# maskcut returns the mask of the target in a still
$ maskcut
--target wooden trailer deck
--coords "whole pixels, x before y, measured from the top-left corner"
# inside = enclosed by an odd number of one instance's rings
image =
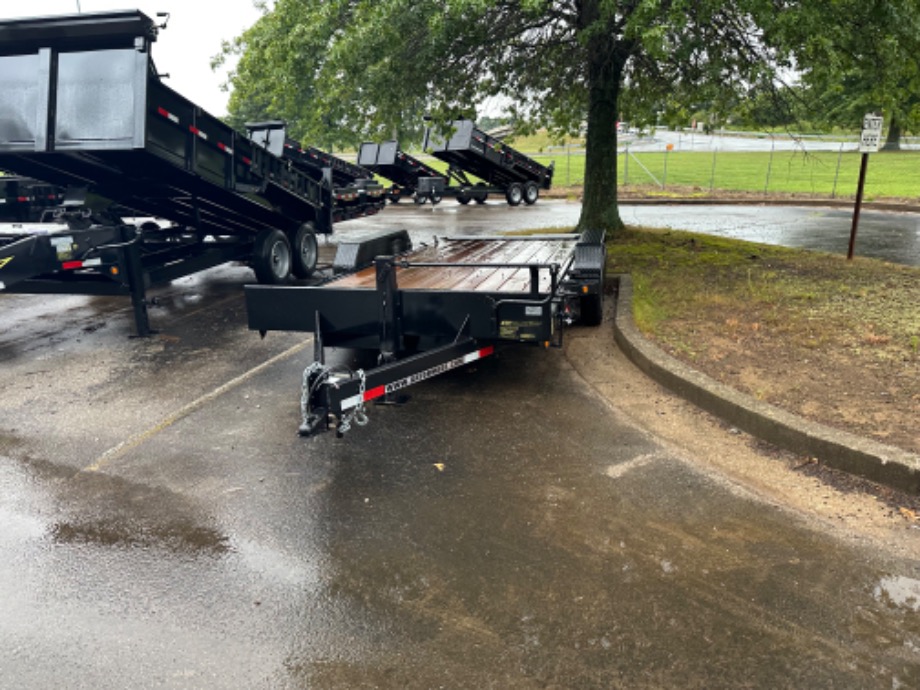
[[[461,238],[442,240],[435,246],[424,247],[405,256],[409,266],[397,268],[397,284],[401,290],[413,290],[506,293],[527,293],[531,291],[531,272],[529,268],[516,267],[524,264],[548,267],[555,264],[562,268],[570,258],[579,239],[578,235],[500,238]],[[329,282],[327,286],[337,288],[376,289],[376,273],[374,265],[360,271]],[[546,294],[552,291],[552,277],[549,270],[539,270],[538,292]]]

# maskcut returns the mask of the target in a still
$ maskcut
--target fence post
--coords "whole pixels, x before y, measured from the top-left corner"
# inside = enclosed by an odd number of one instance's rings
[[[710,194],[714,189],[714,178],[716,166],[717,150],[715,147],[713,150],[712,166],[711,169],[710,190]]]
[[[665,149],[664,162],[663,177],[661,186],[663,190],[666,188],[667,180],[668,156],[672,145],[669,144]]]
[[[833,186],[831,196],[832,199],[835,198],[836,188],[838,180],[844,144],[845,143],[841,142],[838,154],[838,157]]]
[[[566,148],[567,154],[566,180],[566,184],[569,186],[572,184],[571,179],[571,143],[569,143]]]
[[[629,147],[627,146],[625,150],[624,161],[624,186],[628,186],[629,178],[628,174],[629,172]]]
[[[774,135],[770,132],[771,142],[771,149],[766,176],[766,179],[764,189],[764,195],[766,196],[768,192],[768,188],[771,174],[772,166],[773,159],[775,150],[775,139]]]

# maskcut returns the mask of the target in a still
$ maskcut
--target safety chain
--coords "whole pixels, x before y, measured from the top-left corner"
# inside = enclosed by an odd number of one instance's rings
[[[312,376],[316,375],[318,381],[327,376],[329,372],[323,364],[315,360],[311,365],[306,368],[303,373],[301,404],[302,425],[307,428],[309,421],[309,401],[312,390],[311,391],[310,380]]]
[[[343,415],[337,428],[337,433],[342,434],[347,433],[351,428],[352,421],[359,426],[365,426],[369,422],[366,412],[364,402],[364,397],[366,389],[366,377],[363,369],[359,369],[354,373],[359,379],[359,391],[358,395],[359,399],[358,405],[349,413]]]

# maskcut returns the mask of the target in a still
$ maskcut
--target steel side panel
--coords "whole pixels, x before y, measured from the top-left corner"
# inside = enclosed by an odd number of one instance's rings
[[[311,332],[315,331],[315,314],[319,311],[324,340],[328,343],[379,334],[382,311],[380,296],[375,290],[339,289],[332,287],[298,287],[249,285],[244,287],[249,329],[261,331],[290,331]],[[500,300],[524,300],[532,305],[539,301],[526,294],[497,296],[484,293],[427,291],[400,291],[401,309],[401,327],[405,335],[439,339],[452,338],[461,332],[474,338],[497,339],[502,337],[501,320],[517,322],[540,321],[540,329],[546,329],[550,314],[549,306],[545,305],[544,317],[527,317],[525,304],[508,303],[501,307],[497,319],[495,305]]]

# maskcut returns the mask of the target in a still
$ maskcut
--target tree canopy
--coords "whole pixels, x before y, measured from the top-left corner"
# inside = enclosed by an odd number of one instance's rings
[[[586,131],[586,177],[580,227],[620,227],[616,193],[617,121],[622,116],[651,119],[654,113],[676,108],[692,100],[718,104],[773,84],[777,68],[786,65],[775,23],[781,12],[798,4],[784,0],[448,0],[438,3],[419,3],[414,0],[276,0],[274,7],[224,51],[239,54],[240,60],[231,81],[230,113],[234,122],[269,116],[287,119],[295,135],[318,146],[339,146],[370,138],[415,141],[427,113],[437,121],[478,115],[477,109],[490,97],[499,97],[520,129],[544,126],[559,134]]]
[[[889,126],[889,140],[896,140],[902,128],[916,128],[920,123],[920,62],[916,59],[920,49],[920,2],[916,0],[813,0],[792,17],[782,18],[780,30],[784,40],[795,54],[808,120],[831,125],[858,127],[865,113],[875,111],[883,113]]]

